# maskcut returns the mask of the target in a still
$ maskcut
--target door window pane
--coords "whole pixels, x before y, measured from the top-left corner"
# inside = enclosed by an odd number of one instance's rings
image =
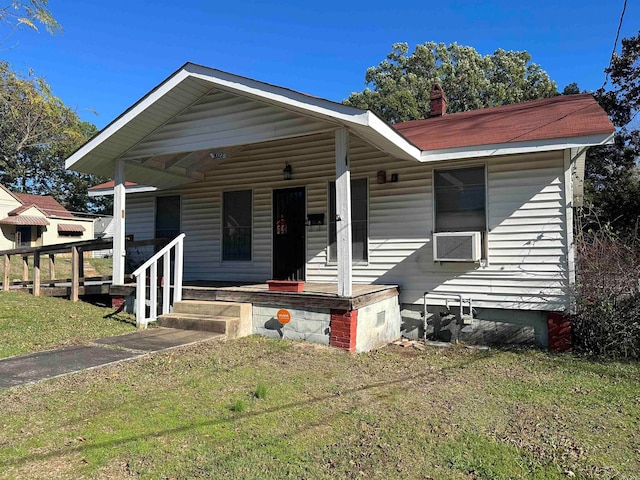
[[[222,261],[251,261],[251,245],[252,229],[251,225],[252,215],[252,194],[251,190],[223,192],[223,212]]]

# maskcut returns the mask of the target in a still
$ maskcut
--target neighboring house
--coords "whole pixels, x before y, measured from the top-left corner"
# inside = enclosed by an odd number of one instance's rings
[[[399,285],[404,332],[416,334],[425,292],[464,296],[472,301],[481,331],[524,327],[541,345],[546,343],[547,315],[570,308],[570,290],[575,278],[573,242],[572,205],[581,202],[586,148],[610,142],[615,128],[590,94],[562,96],[514,105],[447,115],[445,99],[437,87],[432,93],[434,118],[390,125],[366,111],[198,65],[186,64],[114,121],[68,159],[67,168],[117,179],[118,187],[126,180],[155,186],[157,191],[126,194],[126,207],[122,192],[114,219],[138,240],[185,233],[184,278],[190,280],[263,282],[272,278],[304,279],[310,282],[338,282],[338,295],[349,297],[352,283]],[[430,303],[443,303],[432,295]]]
[[[50,196],[14,193],[0,185],[0,250],[7,250],[22,247],[32,247],[93,239],[93,220],[76,217]]]
[[[94,239],[112,239],[114,231],[114,224],[112,216],[101,216],[94,219]],[[92,251],[92,258],[104,258],[113,256],[113,249],[104,249],[102,250],[96,250]]]

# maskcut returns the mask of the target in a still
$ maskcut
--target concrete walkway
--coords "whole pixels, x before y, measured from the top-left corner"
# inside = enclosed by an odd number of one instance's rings
[[[154,328],[134,332],[129,334],[104,338],[93,341],[86,345],[73,346],[14,357],[0,360],[0,389],[37,382],[55,377],[137,358],[157,352],[208,340],[224,338],[225,335],[209,332],[182,330],[167,328]]]

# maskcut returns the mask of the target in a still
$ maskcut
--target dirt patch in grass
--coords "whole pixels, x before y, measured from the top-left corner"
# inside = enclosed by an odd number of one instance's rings
[[[251,337],[224,343],[206,343],[68,377],[0,392],[3,411],[0,445],[0,478],[381,478],[485,478],[639,478],[640,368],[635,364],[598,364],[568,356],[555,356],[533,350],[477,352],[461,348],[418,351],[392,347],[359,356],[300,342]],[[256,385],[266,385],[269,394],[257,398]],[[65,458],[65,467],[55,472],[51,466]],[[244,404],[243,410],[230,408],[237,400]]]

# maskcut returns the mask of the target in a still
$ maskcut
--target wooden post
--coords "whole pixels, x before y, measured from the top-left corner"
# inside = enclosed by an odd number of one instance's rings
[[[40,282],[41,278],[40,265],[40,251],[35,251],[34,254],[33,266],[34,270],[33,275],[33,296],[40,296]]]
[[[55,255],[53,254],[49,254],[49,275],[51,280],[53,280],[56,278],[55,269]]]
[[[85,270],[84,265],[84,252],[82,248],[79,248],[78,251],[79,256],[78,259],[79,282],[79,285],[85,286],[84,285]]]
[[[29,272],[28,257],[27,255],[23,255],[22,260],[23,258],[23,281],[28,281],[29,277]]]
[[[4,272],[3,287],[3,291],[9,291],[10,273],[10,255],[6,254],[4,254]]]
[[[113,285],[124,285],[125,256],[126,254],[125,233],[125,205],[126,201],[125,194],[125,165],[123,160],[119,159],[115,163],[114,188],[114,208],[113,212],[114,224],[113,247]]]
[[[349,136],[346,128],[340,128],[335,132],[336,198],[336,225],[338,280],[338,295],[342,297],[350,297],[352,293],[352,242],[351,219],[351,200],[350,169],[348,151]]]
[[[78,247],[73,246],[71,250],[72,258],[72,262],[71,269],[72,267],[71,276],[72,276],[70,300],[76,302],[79,298],[79,262]]]

